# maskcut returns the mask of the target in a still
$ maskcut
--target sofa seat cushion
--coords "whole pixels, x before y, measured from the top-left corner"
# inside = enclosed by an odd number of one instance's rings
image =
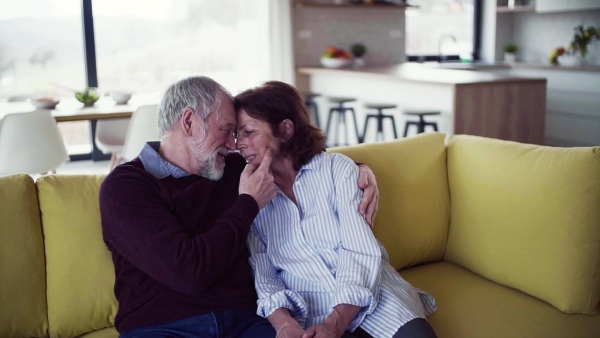
[[[12,175],[0,177],[0,305],[0,337],[42,337],[47,335],[48,323],[46,305],[45,260],[37,195],[33,180],[29,175],[23,174]]]
[[[522,291],[548,302],[563,312],[596,314],[600,300],[600,147],[562,148],[532,145],[466,135],[453,135],[448,146],[448,173],[451,195],[451,217],[447,247],[444,259],[460,265],[488,279]]]
[[[380,193],[379,210],[375,220],[374,234],[387,250],[393,267],[398,269],[427,262],[439,261],[444,251],[448,231],[450,203],[447,177],[445,135],[438,133],[427,133],[399,140],[328,149],[328,151],[343,153],[358,162],[364,163],[370,167],[375,174]]]
[[[519,291],[496,283],[479,276],[453,263],[443,261],[415,267],[400,271],[401,275],[412,284],[432,294],[436,299],[438,311],[428,318],[438,337],[443,338],[485,338],[527,337],[562,338],[566,337],[593,338],[600,337],[600,315],[565,314],[543,301]]]
[[[80,336],[77,338],[118,338],[119,334],[117,330],[113,327],[109,328],[107,328],[87,333]]]
[[[118,305],[113,291],[115,274],[111,255],[103,240],[98,200],[99,188],[104,176],[84,175],[54,175],[41,177],[37,182],[46,253],[47,287],[49,329],[50,337],[72,337],[113,326]]]

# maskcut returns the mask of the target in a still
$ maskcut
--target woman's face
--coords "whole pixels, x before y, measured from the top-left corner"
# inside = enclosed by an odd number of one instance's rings
[[[272,155],[274,159],[279,155],[281,143],[281,140],[273,135],[269,122],[256,119],[247,114],[245,110],[241,109],[237,114],[237,148],[248,163],[251,163],[258,166],[262,161],[266,149],[270,147],[273,151]]]

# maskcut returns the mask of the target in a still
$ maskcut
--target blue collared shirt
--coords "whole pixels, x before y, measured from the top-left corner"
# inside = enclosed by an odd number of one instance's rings
[[[192,175],[162,158],[158,152],[160,146],[160,142],[156,141],[154,142],[147,142],[139,155],[139,157],[146,171],[150,173],[157,178],[160,179],[170,176],[176,178],[180,178]]]

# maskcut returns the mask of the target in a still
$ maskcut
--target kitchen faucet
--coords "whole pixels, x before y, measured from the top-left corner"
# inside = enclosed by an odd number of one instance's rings
[[[445,56],[442,53],[441,48],[444,41],[445,40],[448,38],[450,38],[456,45],[457,41],[456,38],[454,35],[450,34],[444,34],[440,36],[438,40],[438,52],[439,62],[443,62],[445,60]]]

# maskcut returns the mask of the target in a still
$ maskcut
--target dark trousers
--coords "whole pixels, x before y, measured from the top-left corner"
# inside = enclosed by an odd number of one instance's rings
[[[438,338],[430,325],[425,319],[421,318],[417,318],[408,322],[401,327],[399,329],[394,335],[393,338]],[[342,338],[374,338],[359,327],[352,333],[347,332]]]
[[[220,311],[155,326],[139,328],[121,333],[119,338],[156,338],[160,337],[199,338],[211,337],[216,338],[268,338],[275,337],[276,333],[269,321],[258,316],[255,312],[247,311]]]

